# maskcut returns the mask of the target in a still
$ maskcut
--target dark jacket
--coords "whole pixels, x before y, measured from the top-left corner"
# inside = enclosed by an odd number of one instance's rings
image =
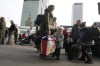
[[[42,35],[46,35],[49,30],[50,30],[49,25],[53,20],[53,16],[51,12],[49,11],[51,10],[45,9],[44,18],[44,19],[41,24],[40,26],[40,30]]]
[[[73,40],[77,40],[79,37],[79,33],[80,29],[76,23],[72,28],[71,35],[71,36]]]
[[[1,22],[0,23],[0,33],[4,34],[6,30],[6,23],[7,22],[3,21]]]
[[[11,34],[15,34],[14,33],[16,29],[16,27],[14,23],[11,23],[11,25],[9,29],[9,33]]]
[[[83,42],[88,42],[92,40],[94,40],[98,38],[99,38],[99,30],[93,27],[85,27],[86,28],[82,28],[80,31],[79,36],[79,40]]]

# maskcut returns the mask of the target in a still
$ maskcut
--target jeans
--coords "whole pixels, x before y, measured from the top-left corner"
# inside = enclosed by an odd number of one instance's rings
[[[91,61],[92,59],[90,54],[89,54],[91,46],[89,45],[86,45],[82,46],[82,55],[81,59],[83,59],[85,61]]]
[[[57,58],[61,58],[60,57],[61,48],[56,48],[54,54],[53,52],[53,56],[56,56]]]

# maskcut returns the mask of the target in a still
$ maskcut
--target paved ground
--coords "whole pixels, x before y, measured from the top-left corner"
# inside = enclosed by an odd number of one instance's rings
[[[53,58],[51,58],[43,59],[39,58],[39,53],[35,51],[37,50],[32,46],[25,46],[11,45],[0,45],[0,66],[100,66],[100,58],[94,58],[94,64],[86,64],[82,62],[71,62],[67,60],[67,57],[63,51],[62,50],[61,56],[61,60],[58,61]]]

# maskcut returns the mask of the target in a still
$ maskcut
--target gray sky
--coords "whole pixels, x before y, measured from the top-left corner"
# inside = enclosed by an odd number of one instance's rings
[[[72,15],[72,4],[76,2],[82,2],[84,6],[83,7],[83,21],[84,21],[88,22],[85,24],[90,25],[92,25],[94,21],[100,21],[100,15],[98,15],[98,9],[97,2],[99,2],[100,0],[50,0],[50,2],[48,3],[53,4],[56,6],[54,11],[54,15],[57,17],[58,21],[59,24],[66,25],[71,25],[71,21],[72,17],[71,19]],[[21,17],[22,14],[23,0],[0,0],[0,16],[4,16],[6,20],[7,24],[8,27],[9,25],[9,20],[11,20],[11,19],[15,21],[16,24],[20,25]]]
[[[0,0],[0,16],[4,16],[6,20],[7,24],[8,27],[10,23],[9,22],[10,20],[14,20],[16,24],[18,24],[19,26],[20,22],[21,16],[23,4],[23,0]]]
[[[94,21],[100,21],[100,15],[98,15],[98,7],[97,3],[100,2],[100,0],[50,0],[50,4],[55,4],[55,9],[54,14],[57,18],[58,19],[58,23],[64,25],[71,25],[72,17],[72,6],[73,4],[78,2],[79,3],[83,3],[83,21],[86,21],[86,25],[89,26],[91,26],[92,25]]]

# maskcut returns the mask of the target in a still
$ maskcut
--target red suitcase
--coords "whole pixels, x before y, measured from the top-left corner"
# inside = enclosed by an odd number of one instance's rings
[[[41,55],[43,56],[47,56],[54,52],[55,50],[55,46],[56,48],[55,43],[55,38],[53,36],[49,35],[42,37],[41,44]]]

